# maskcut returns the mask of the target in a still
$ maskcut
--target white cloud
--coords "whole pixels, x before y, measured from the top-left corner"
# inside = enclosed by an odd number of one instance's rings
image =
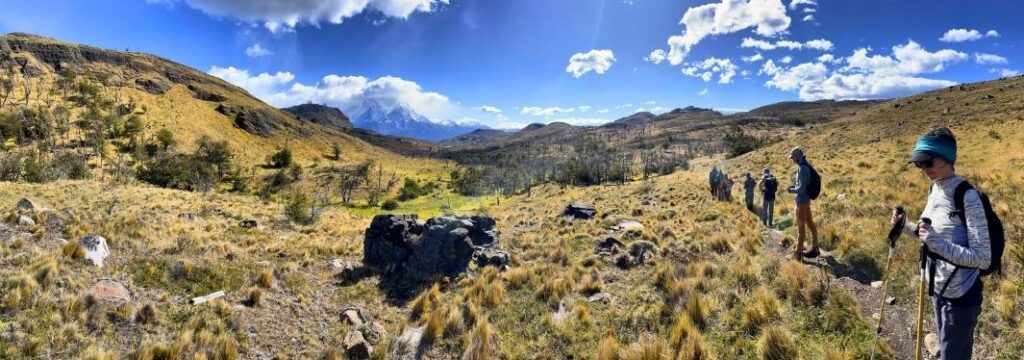
[[[793,60],[791,56],[786,56],[781,59],[780,58],[780,62],[784,64],[788,64],[792,62],[792,60]]]
[[[802,21],[807,22],[814,21],[814,15],[810,14],[806,14],[802,19]]]
[[[245,51],[246,55],[253,58],[267,56],[274,54],[269,50],[264,48],[258,43],[246,48]]]
[[[1011,77],[1016,76],[1020,74],[1020,72],[1016,70],[1008,69],[1005,68],[999,69],[994,68],[989,70],[990,73],[998,74],[1002,77]]]
[[[745,56],[740,59],[744,62],[750,63],[755,62],[762,60],[763,60],[763,56],[759,53],[754,54],[756,55],[750,56]]]
[[[569,64],[566,68],[566,72],[572,73],[575,78],[579,78],[588,72],[593,71],[598,74],[603,74],[609,69],[616,60],[612,50],[605,49],[599,50],[595,49],[584,53],[577,53],[571,56],[569,60]]]
[[[645,105],[653,105],[657,104],[657,101],[653,100],[649,100],[644,102]]]
[[[681,64],[692,48],[708,36],[728,34],[751,28],[759,35],[768,37],[777,35],[785,31],[790,27],[791,20],[786,14],[786,9],[780,0],[722,0],[722,2],[709,4],[688,8],[679,23],[685,28],[680,35],[674,35],[668,38],[667,43],[669,48],[667,52],[655,50],[648,56],[649,61],[657,63],[666,60],[673,65]]]
[[[824,39],[815,39],[802,43],[798,41],[785,40],[781,40],[773,43],[769,41],[747,37],[743,39],[740,46],[743,48],[756,48],[762,50],[772,50],[780,48],[794,50],[811,49],[827,51],[831,50],[835,46],[831,41]]]
[[[644,58],[645,61],[654,63],[659,64],[666,59],[666,52],[662,49],[654,49],[649,55]]]
[[[352,17],[369,10],[376,10],[386,16],[405,19],[415,12],[433,12],[440,4],[448,4],[448,0],[306,0],[296,1],[274,0],[149,0],[168,4],[180,1],[211,16],[232,18],[246,22],[261,23],[269,30],[273,32],[292,29],[298,24],[302,23],[316,25],[324,21],[335,24],[341,23],[344,19]]]
[[[814,8],[807,7],[802,10],[803,12],[808,14],[812,13],[816,13],[816,9]]]
[[[981,64],[1005,64],[1009,61],[1004,57],[997,55],[993,54],[979,53],[975,52],[974,55],[976,63]]]
[[[699,92],[698,93],[699,96],[703,96],[707,94],[708,92],[708,88],[705,88]]]
[[[947,64],[958,62],[967,58],[966,54],[947,49],[929,52],[913,41],[909,41],[904,45],[893,46],[891,56],[879,55],[868,56],[868,49],[858,49],[849,57],[845,59],[847,66],[830,70],[824,61],[799,64],[789,68],[780,67],[770,60],[766,61],[759,74],[771,76],[764,85],[786,91],[796,91],[803,100],[835,99],[839,100],[852,99],[886,98],[902,96],[947,86],[954,85],[953,81],[919,77],[914,75],[942,71]]]
[[[265,101],[272,97],[280,88],[294,80],[294,75],[289,72],[279,72],[272,74],[264,72],[254,76],[250,76],[248,70],[238,69],[231,66],[225,68],[214,66],[208,71],[209,74],[222,79],[232,84],[240,87],[244,89],[254,96]]]
[[[814,0],[792,0],[790,4],[790,9],[795,9],[800,5],[812,6],[816,6],[818,1]]]
[[[567,118],[560,118],[552,119],[547,123],[556,122],[562,122],[567,123],[571,125],[578,126],[594,126],[603,124],[611,121],[610,119],[592,118],[569,117]]]
[[[608,113],[610,110],[606,108],[603,108],[596,111],[598,113]]]
[[[502,110],[499,108],[493,106],[487,105],[484,105],[473,108],[476,110],[494,114],[501,114]]]
[[[548,107],[545,108],[532,106],[527,106],[522,108],[520,113],[523,115],[536,116],[550,117],[556,114],[561,113],[571,113],[577,110],[574,108]]]
[[[698,77],[707,82],[711,80],[714,74],[718,74],[719,78],[718,83],[723,84],[730,84],[738,69],[738,67],[727,58],[722,59],[711,57],[700,62],[688,64],[682,68],[682,73],[688,76]]]
[[[627,103],[614,107],[617,109],[625,108],[629,108],[635,106],[631,103]]]
[[[994,30],[990,30],[983,35],[979,31],[972,29],[959,29],[955,28],[947,31],[939,40],[945,42],[961,42],[978,40],[984,37],[999,37],[999,33]]]
[[[592,107],[587,105],[577,106],[576,110],[580,112],[586,112],[590,110],[591,108]]]
[[[817,58],[818,62],[827,63],[838,62],[837,60],[841,61],[841,59],[836,59],[834,55],[825,53]]]
[[[295,77],[290,72],[262,73],[251,77],[248,71],[232,67],[222,68],[214,65],[207,73],[245,89],[258,98],[276,107],[283,107],[310,102],[325,104],[337,107],[352,116],[361,112],[364,101],[369,100],[378,102],[385,107],[393,107],[399,104],[405,104],[418,113],[429,118],[443,118],[452,115],[454,104],[445,96],[439,93],[425,91],[415,82],[396,77],[386,76],[372,80],[361,76],[340,76],[332,74],[323,77],[321,81],[311,85],[293,81]]]

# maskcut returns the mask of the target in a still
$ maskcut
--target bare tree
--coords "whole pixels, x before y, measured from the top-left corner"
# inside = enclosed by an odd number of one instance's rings
[[[371,164],[365,180],[368,193],[367,202],[369,206],[377,206],[382,198],[388,194],[398,181],[398,177],[394,171],[389,174],[385,173],[381,164]]]

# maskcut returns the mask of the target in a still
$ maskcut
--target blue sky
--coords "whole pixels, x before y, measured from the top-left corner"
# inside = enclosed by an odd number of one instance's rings
[[[391,106],[402,102],[434,120],[475,121],[495,127],[514,128],[533,122],[566,121],[577,124],[601,123],[642,109],[659,112],[690,105],[733,111],[786,100],[859,99],[901,96],[952,84],[990,79],[1021,72],[1024,1],[858,1],[758,0],[672,1],[660,0],[309,0],[115,0],[35,1],[8,0],[0,3],[0,32],[24,31],[95,46],[153,53],[224,78],[278,107],[313,101],[336,106],[355,116],[366,98]]]

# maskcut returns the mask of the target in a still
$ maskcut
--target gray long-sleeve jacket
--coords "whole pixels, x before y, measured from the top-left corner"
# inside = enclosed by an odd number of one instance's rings
[[[932,219],[932,224],[929,233],[923,240],[930,250],[948,260],[961,266],[954,279],[949,278],[956,265],[937,259],[935,275],[935,291],[939,292],[948,280],[950,284],[942,297],[953,299],[958,298],[968,291],[980,274],[979,268],[987,268],[991,261],[991,245],[989,237],[988,226],[983,206],[977,191],[971,190],[966,193],[964,200],[966,224],[962,223],[959,216],[953,213],[955,209],[954,192],[956,188],[965,179],[955,174],[953,177],[933,183],[921,217]],[[908,222],[903,230],[913,236],[918,225]]]

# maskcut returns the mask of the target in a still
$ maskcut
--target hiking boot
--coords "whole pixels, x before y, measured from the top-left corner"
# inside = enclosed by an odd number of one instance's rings
[[[819,249],[816,247],[808,251],[800,254],[804,257],[812,259],[817,257],[821,254],[820,253]]]

